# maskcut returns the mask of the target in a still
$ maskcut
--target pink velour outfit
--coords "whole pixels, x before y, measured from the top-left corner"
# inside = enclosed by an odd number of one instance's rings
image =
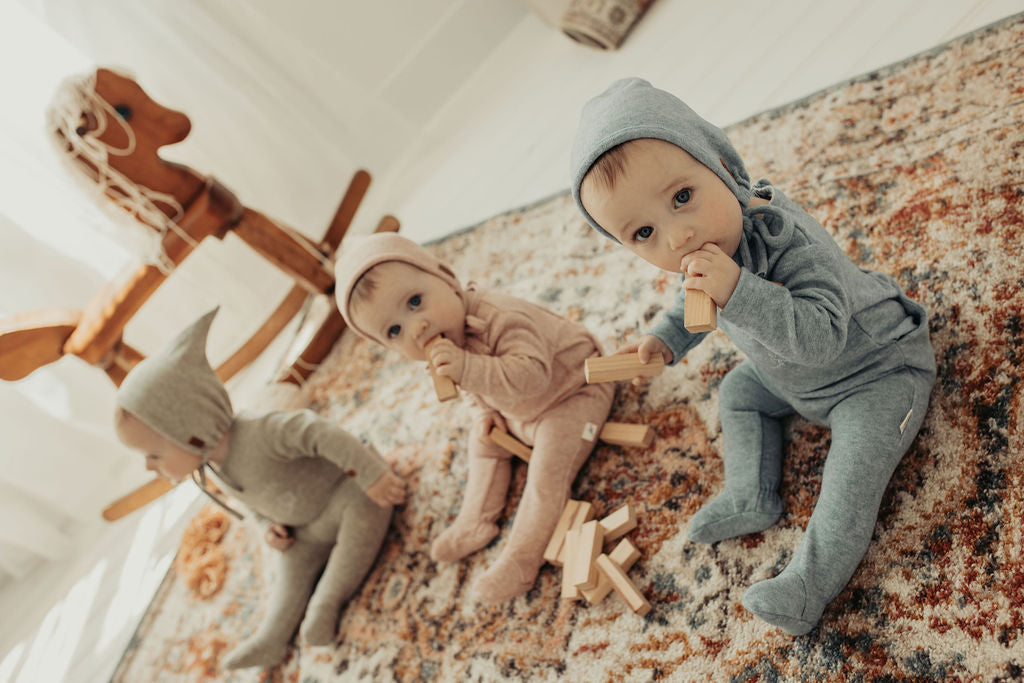
[[[378,341],[351,319],[349,300],[356,281],[374,266],[390,261],[405,262],[447,282],[465,303],[465,363],[460,386],[474,404],[476,415],[469,445],[469,474],[462,505],[453,523],[432,543],[431,556],[435,561],[454,562],[487,545],[498,533],[497,521],[505,504],[510,478],[510,453],[489,441],[483,430],[492,412],[504,418],[510,433],[533,448],[524,491],[507,542],[496,563],[477,580],[472,593],[484,602],[503,602],[530,589],[543,562],[542,554],[567,500],[574,477],[592,450],[598,433],[609,413],[614,391],[614,384],[586,385],[583,370],[585,359],[602,354],[599,344],[586,328],[527,301],[498,293],[463,289],[453,272],[414,242],[394,234],[374,234],[349,244],[336,266],[338,306],[350,327],[362,336]],[[593,425],[585,439],[588,422]]]

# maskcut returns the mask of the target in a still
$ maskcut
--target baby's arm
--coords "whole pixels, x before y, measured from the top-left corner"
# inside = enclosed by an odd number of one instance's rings
[[[851,306],[841,278],[843,272],[837,251],[826,245],[808,242],[788,248],[781,256],[765,280],[744,269],[732,297],[722,312],[722,317],[749,332],[760,344],[783,360],[810,366],[825,365],[838,357],[845,347]]]
[[[517,402],[529,397],[542,395],[550,385],[555,350],[551,349],[529,319],[523,314],[509,313],[503,322],[492,355],[488,355],[465,352],[464,367],[460,384],[469,392],[487,396],[499,405],[503,402]]]
[[[379,504],[384,501],[394,500],[397,496],[396,490],[400,485],[404,501],[404,481],[395,475],[388,464],[372,447],[364,445],[361,441],[333,423],[307,410],[286,413],[277,413],[273,417],[284,442],[277,450],[290,458],[309,457],[321,457],[331,462],[355,480],[364,491]]]
[[[691,349],[701,342],[708,332],[692,333],[684,328],[685,290],[681,287],[672,308],[665,311],[661,319],[654,327],[649,334],[640,340],[639,345],[647,345],[650,350],[659,346],[647,338],[651,337],[660,340],[670,355],[663,354],[667,364],[675,364]]]

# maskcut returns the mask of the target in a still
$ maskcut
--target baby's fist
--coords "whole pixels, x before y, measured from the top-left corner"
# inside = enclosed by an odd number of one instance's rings
[[[384,508],[404,504],[406,497],[406,481],[389,470],[381,474],[375,482],[365,490],[366,495],[379,506]]]
[[[272,523],[268,528],[265,535],[265,540],[268,545],[276,550],[281,551],[287,550],[291,546],[294,541],[294,537],[288,527],[279,523]]]
[[[465,361],[465,351],[446,338],[441,338],[428,345],[427,349],[428,359],[436,374],[449,378],[457,384],[461,382]]]

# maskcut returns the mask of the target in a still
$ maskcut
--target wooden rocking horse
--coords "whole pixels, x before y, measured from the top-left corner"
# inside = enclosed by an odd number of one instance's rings
[[[143,355],[123,341],[123,328],[172,271],[206,237],[222,238],[230,231],[295,280],[293,287],[250,339],[216,369],[224,382],[256,358],[303,306],[309,296],[333,293],[333,257],[370,183],[369,173],[359,170],[354,175],[321,242],[313,242],[301,234],[240,203],[235,195],[211,176],[204,176],[184,165],[168,162],[160,158],[158,148],[185,140],[192,126],[186,115],[155,103],[132,78],[102,67],[93,74],[66,82],[48,112],[49,127],[71,164],[133,223],[144,225],[153,245],[149,262],[134,268],[96,295],[84,311],[54,309],[21,313],[0,321],[0,380],[15,381],[69,353],[103,370],[117,386]],[[321,361],[345,327],[340,314],[335,307],[294,362],[276,380],[280,382],[301,383]],[[102,515],[109,520],[117,519],[155,499],[175,485],[159,477],[107,507]],[[377,231],[398,231],[398,220],[386,215],[377,226]]]

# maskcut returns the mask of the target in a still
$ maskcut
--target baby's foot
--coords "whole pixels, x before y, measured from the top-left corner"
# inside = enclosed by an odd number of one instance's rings
[[[527,592],[534,584],[537,574],[537,569],[531,573],[523,569],[517,561],[510,559],[506,560],[499,557],[498,561],[475,580],[471,592],[472,597],[481,602],[491,604],[502,603]]]
[[[700,543],[712,543],[722,540],[763,530],[773,525],[781,517],[782,507],[781,499],[775,491],[763,492],[753,500],[736,500],[733,493],[724,489],[720,494],[697,511],[691,519],[689,533],[689,540]]]
[[[487,545],[498,534],[498,526],[492,522],[479,522],[472,524],[462,524],[457,520],[436,538],[431,547],[430,556],[436,562],[455,562]]]
[[[753,585],[745,593],[742,599],[743,606],[762,620],[779,627],[791,635],[804,635],[814,628],[820,619],[824,610],[825,604],[812,598],[808,593],[803,579],[794,571],[784,571],[780,575]]]
[[[318,646],[329,645],[333,643],[336,637],[340,609],[336,607],[317,607],[310,604],[300,627],[300,636],[303,642],[310,645]]]
[[[258,666],[266,668],[275,666],[283,661],[288,653],[289,643],[256,635],[239,644],[236,648],[225,656],[221,663],[222,667],[226,669],[234,669]]]

